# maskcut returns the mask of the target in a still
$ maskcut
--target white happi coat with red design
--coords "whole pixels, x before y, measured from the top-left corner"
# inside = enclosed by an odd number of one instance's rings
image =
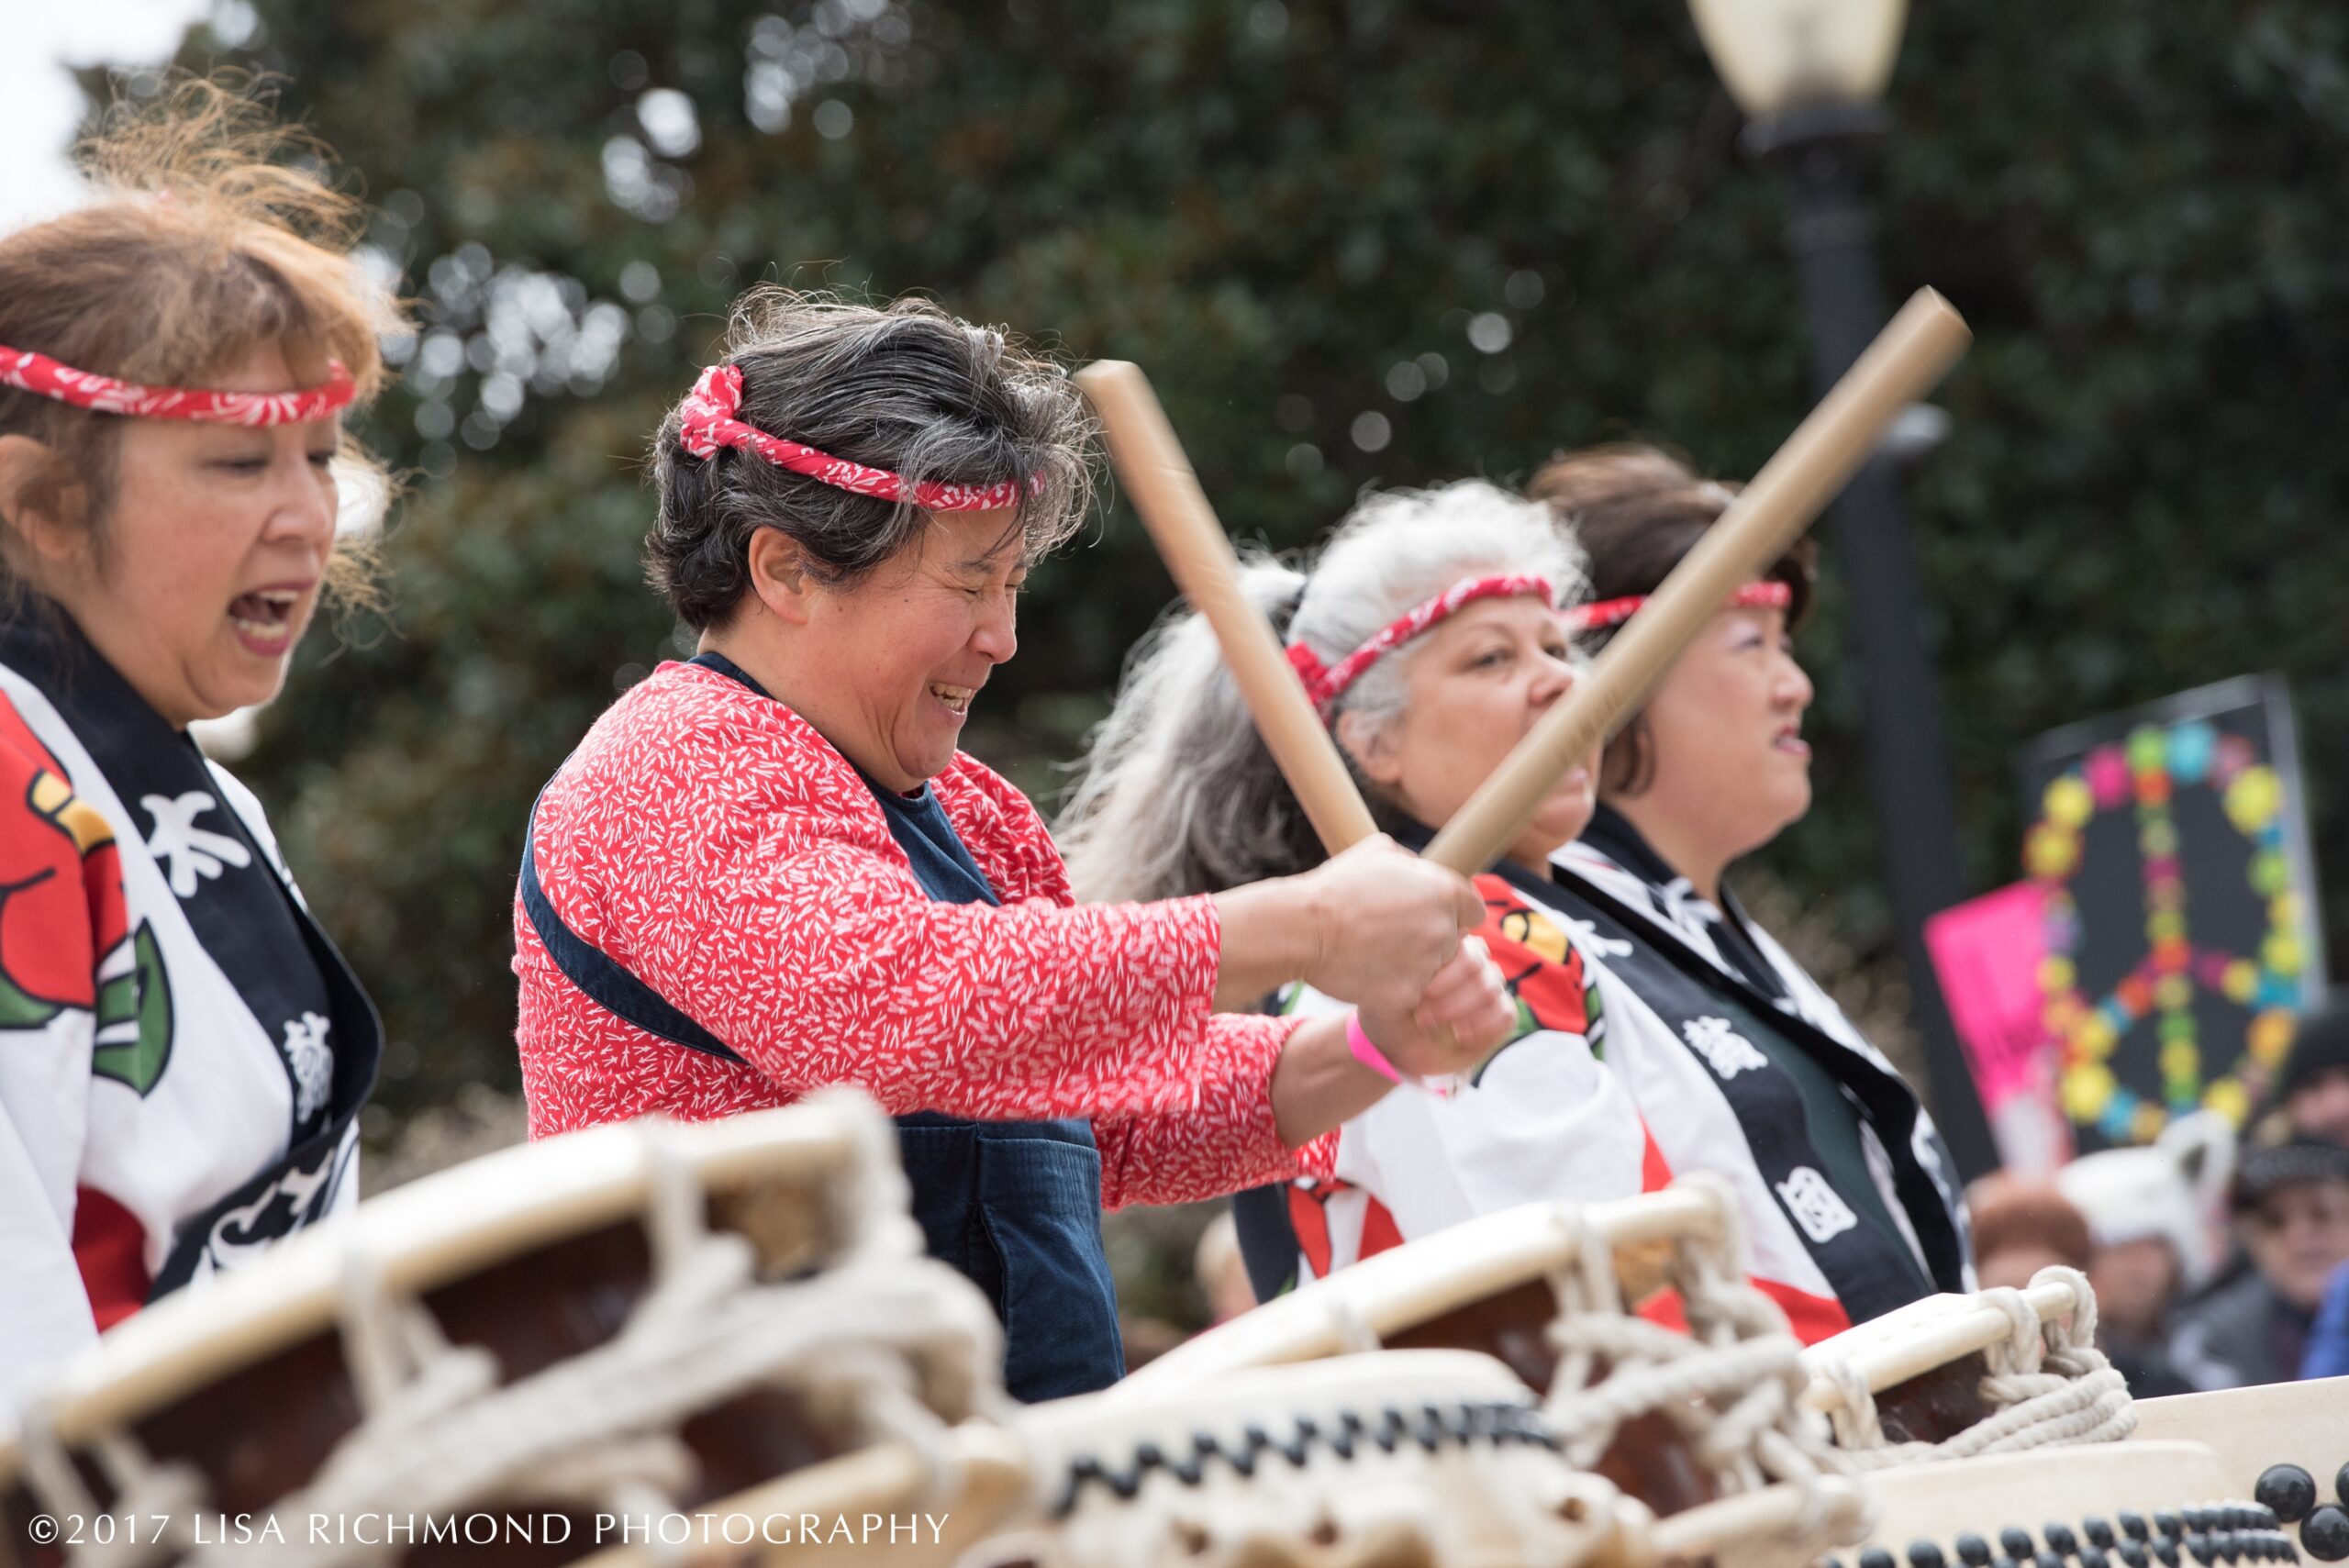
[[[350,1207],[357,1201],[358,1113],[375,1073],[381,1029],[362,989],[303,906],[256,799],[139,696],[56,606],[31,604],[0,624],[0,1424],[102,1332],[190,1282],[250,1263],[291,1233]]]
[[[1729,1090],[1740,1074],[1770,1069],[1766,1058],[1718,1011],[1688,1010],[1675,1028],[1658,1008],[1673,1005],[1635,983],[1629,967],[1636,944],[1578,916],[1570,895],[1525,874],[1478,877],[1488,914],[1479,931],[1516,995],[1520,1020],[1513,1039],[1446,1095],[1397,1091],[1342,1127],[1333,1179],[1291,1183],[1286,1216],[1297,1237],[1299,1277],[1312,1277],[1474,1217],[1539,1200],[1601,1201],[1658,1189],[1682,1172],[1709,1171],[1727,1180],[1741,1204],[1753,1283],[1780,1304],[1805,1343],[1839,1332],[1879,1307],[1851,1283],[1851,1210],[1812,1166],[1798,1163],[1774,1181]],[[1913,1152],[1898,1163],[1865,1125],[1872,1176],[1900,1235],[1885,1244],[1908,1250],[1943,1289],[1970,1288],[1954,1188],[1943,1189],[1938,1138],[1911,1098]],[[1579,844],[1563,852],[1561,862],[1653,918],[1638,938],[1707,953],[1726,992],[1731,977],[1697,910],[1676,922],[1640,877]],[[1888,1097],[1898,1079],[1820,990],[1767,937],[1753,931],[1787,985],[1776,1009],[1822,1030],[1854,1056],[1854,1076],[1880,1076]],[[1308,990],[1288,997],[1289,1011],[1314,1012],[1335,1006]],[[1266,1227],[1263,1206],[1242,1205],[1242,1226]],[[1842,1294],[1822,1265],[1822,1255],[1846,1275]]]

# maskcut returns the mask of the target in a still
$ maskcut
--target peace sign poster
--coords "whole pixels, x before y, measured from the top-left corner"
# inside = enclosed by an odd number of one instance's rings
[[[2209,1106],[2240,1125],[2259,1104],[2291,1040],[2297,1016],[2324,991],[2318,903],[2288,695],[2281,677],[2263,673],[2196,689],[2143,707],[2054,730],[2027,747],[2022,761],[2027,821],[2022,869],[2039,895],[2043,940],[2037,972],[2040,1032],[2059,1108],[2079,1151],[2150,1141],[2174,1116]]]

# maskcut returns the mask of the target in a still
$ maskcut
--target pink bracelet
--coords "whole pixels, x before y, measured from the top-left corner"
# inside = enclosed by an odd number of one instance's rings
[[[1362,1029],[1358,1011],[1350,1011],[1347,1016],[1346,1033],[1347,1043],[1356,1060],[1393,1083],[1401,1084],[1409,1081],[1393,1064]]]

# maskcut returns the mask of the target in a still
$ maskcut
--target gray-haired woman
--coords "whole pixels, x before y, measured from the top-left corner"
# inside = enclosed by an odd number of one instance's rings
[[[878,310],[765,291],[742,302],[727,357],[664,423],[654,446],[661,513],[649,544],[653,579],[701,641],[693,662],[662,666],[600,717],[536,805],[516,913],[521,1060],[535,1135],[660,1111],[696,1119],[784,1103],[825,1084],[861,1084],[901,1118],[901,1147],[930,1248],[988,1290],[1007,1325],[1008,1386],[1030,1400],[1100,1387],[1121,1371],[1115,1307],[1097,1225],[1100,1202],[1177,1201],[1329,1168],[1329,1131],[1391,1086],[1367,1060],[1436,1072],[1507,1029],[1497,974],[1461,933],[1479,913],[1472,888],[1380,842],[1305,876],[1143,906],[1073,907],[1061,860],[1030,804],[956,745],[972,700],[1015,649],[1014,598],[1032,559],[1070,534],[1087,503],[1089,423],[1059,372],[1005,339],[914,301]],[[1359,1005],[1359,1014],[1306,1023],[1217,1015],[1298,977]]]
[[[1382,826],[1404,843],[1424,844],[1579,675],[1562,605],[1583,596],[1582,561],[1542,506],[1475,481],[1427,491],[1374,495],[1343,522],[1306,574],[1262,559],[1247,569],[1247,588],[1285,630],[1292,656]],[[1597,754],[1561,779],[1493,873],[1475,880],[1485,908],[1477,934],[1508,978],[1518,1016],[1499,1046],[1467,1070],[1451,1095],[1394,1094],[1347,1121],[1333,1171],[1255,1195],[1241,1209],[1241,1239],[1261,1287],[1285,1280],[1301,1262],[1315,1274],[1467,1218],[1539,1197],[1603,1197],[1639,1192],[1653,1167],[1638,1110],[1593,1051],[1592,970],[1544,905],[1549,855],[1580,830],[1593,810]],[[1251,723],[1205,625],[1193,616],[1172,622],[1138,655],[1059,830],[1079,897],[1163,899],[1295,873],[1320,862],[1322,851]],[[1312,1014],[1333,1005],[1307,983],[1280,995],[1280,1011]]]

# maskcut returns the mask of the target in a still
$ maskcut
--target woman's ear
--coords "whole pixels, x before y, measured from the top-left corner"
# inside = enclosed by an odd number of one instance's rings
[[[83,485],[59,473],[60,461],[53,449],[30,437],[14,433],[0,436],[0,523],[6,537],[1,541],[53,566],[78,559],[84,546],[84,532],[69,520],[86,512],[89,494]]]
[[[1643,709],[1637,711],[1603,744],[1597,795],[1601,801],[1631,797],[1644,792],[1650,780],[1643,776],[1648,771],[1647,757],[1650,741]]]
[[[1347,711],[1338,716],[1333,736],[1365,780],[1390,789],[1399,783],[1401,775],[1400,749],[1393,743],[1387,729],[1374,731],[1358,712]]]
[[[753,532],[746,547],[746,564],[751,588],[769,611],[788,623],[805,625],[812,617],[812,596],[817,584],[807,567],[802,548],[778,528],[763,526]]]

